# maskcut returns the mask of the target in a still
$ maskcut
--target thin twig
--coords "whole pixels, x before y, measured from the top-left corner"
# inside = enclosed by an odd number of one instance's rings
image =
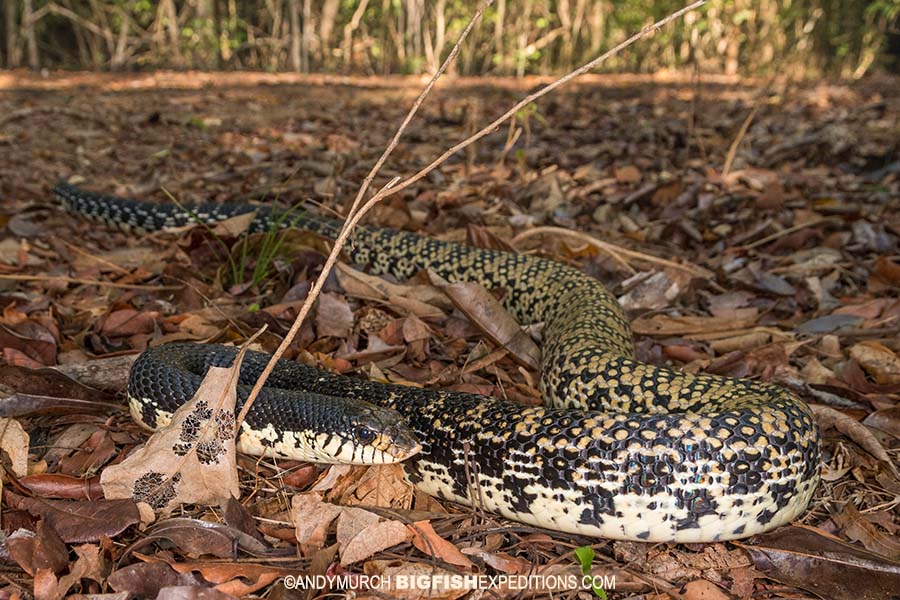
[[[729,148],[726,157],[722,171],[722,177],[727,176],[731,169],[738,147],[748,131],[749,127],[758,111],[761,104],[757,103],[745,119],[742,124],[735,138]]]
[[[43,275],[39,276],[31,275],[0,274],[0,280],[24,281],[45,282],[60,281],[73,284],[92,285],[103,287],[109,287],[123,289],[141,289],[154,291],[177,290],[182,286],[119,283],[115,282],[69,277],[65,276]]]
[[[525,231],[517,235],[511,242],[515,245],[529,237],[544,234],[562,235],[575,238],[586,243],[607,254],[632,273],[634,270],[624,257],[639,261],[685,271],[694,275],[707,278],[712,276],[711,272],[701,267],[689,263],[683,264],[625,248],[611,243],[600,240],[588,234],[559,227],[549,226],[544,226]]]
[[[443,74],[458,54],[461,44],[468,35],[473,26],[480,18],[484,10],[492,4],[494,0],[486,0],[476,11],[456,42],[445,60],[415,101],[392,139],[385,150],[365,178],[347,214],[350,215],[358,209],[362,199],[379,171],[398,143],[401,136],[423,102],[434,86],[436,82]]]
[[[242,415],[248,410],[257,397],[278,360],[289,346],[310,311],[350,234],[365,214],[380,201],[410,186],[424,177],[456,153],[498,129],[500,125],[524,107],[571,80],[587,72],[632,44],[685,14],[705,4],[706,0],[697,1],[652,24],[605,53],[519,101],[504,114],[471,136],[455,145],[409,178],[395,185],[396,180],[392,180],[357,210],[352,209],[342,229],[334,242],[334,246],[290,329],[268,363],[248,396]],[[461,35],[448,59],[455,55],[465,36],[488,2],[480,8]],[[395,135],[389,148],[393,149],[399,136]],[[364,192],[360,192],[353,206],[357,206]],[[373,175],[363,182],[363,188],[373,179]],[[435,77],[429,84],[428,89],[432,88]],[[384,163],[383,159],[379,159],[378,165]],[[240,417],[237,424],[239,429],[241,422]],[[414,109],[422,102],[418,100]],[[409,122],[407,118],[402,126]]]

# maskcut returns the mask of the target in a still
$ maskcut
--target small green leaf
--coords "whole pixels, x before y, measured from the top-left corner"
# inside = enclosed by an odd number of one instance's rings
[[[582,573],[585,575],[591,575],[590,571],[595,557],[595,552],[591,546],[583,546],[575,549],[574,554],[581,567]],[[602,600],[608,600],[608,597],[604,589],[592,583],[591,588],[595,595]]]
[[[576,548],[574,552],[577,560],[581,566],[582,572],[584,574],[589,574],[595,555],[593,548],[589,546],[581,546],[583,547]]]

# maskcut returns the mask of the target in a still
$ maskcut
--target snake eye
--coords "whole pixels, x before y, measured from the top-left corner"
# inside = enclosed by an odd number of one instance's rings
[[[357,430],[357,437],[359,441],[365,444],[371,443],[376,439],[376,434],[373,430],[366,426],[363,426]]]

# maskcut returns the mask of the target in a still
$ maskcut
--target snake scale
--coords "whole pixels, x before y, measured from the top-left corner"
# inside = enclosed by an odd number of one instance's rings
[[[400,414],[421,445],[421,452],[402,463],[407,479],[428,494],[483,509],[513,520],[554,530],[607,538],[649,541],[704,542],[742,538],[774,528],[797,518],[806,508],[819,480],[819,433],[808,407],[790,392],[769,383],[686,373],[634,360],[630,326],[616,300],[600,282],[574,268],[547,259],[473,247],[393,230],[360,226],[345,251],[353,262],[370,265],[373,272],[404,278],[426,268],[451,281],[474,281],[490,288],[506,288],[504,304],[521,323],[544,322],[541,388],[546,407],[526,407],[498,398],[369,382],[284,361],[269,381],[270,395],[257,401],[239,438],[239,447],[246,452],[305,458],[289,416],[296,404],[337,397],[351,402],[362,400]],[[133,415],[150,428],[189,397],[198,379],[187,372],[212,364],[228,365],[235,351],[222,346],[178,344],[148,350],[136,363],[128,383]],[[68,210],[120,228],[147,231],[183,225],[196,218],[210,223],[256,209],[252,230],[265,231],[278,222],[271,209],[249,205],[203,204],[190,206],[190,217],[181,208],[101,195],[62,183],[53,190]],[[334,237],[341,223],[303,212],[292,225]],[[245,368],[249,381],[267,355],[251,355]],[[358,436],[350,443],[366,443],[372,435]]]

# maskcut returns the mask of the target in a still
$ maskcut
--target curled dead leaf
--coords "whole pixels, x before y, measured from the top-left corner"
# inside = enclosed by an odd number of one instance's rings
[[[879,342],[870,340],[858,343],[851,347],[849,351],[850,356],[855,359],[866,372],[873,377],[878,384],[893,384],[900,383],[900,358],[891,350]]]
[[[825,406],[816,404],[809,404],[820,426],[824,428],[833,427],[844,434],[888,467],[895,476],[899,476],[896,467],[884,447],[867,427],[845,414]]]
[[[492,341],[508,350],[511,356],[524,366],[533,370],[539,370],[541,353],[539,348],[511,314],[502,306],[500,302],[483,287],[474,283],[453,283],[440,286],[458,309],[462,312]]]
[[[815,529],[803,526],[786,526],[756,538],[753,545],[740,542],[733,542],[749,553],[757,569],[769,577],[790,585],[813,591],[820,597],[835,600],[882,600],[892,597],[900,587],[900,564],[868,551],[845,543],[837,538]]]
[[[148,504],[158,511],[168,512],[181,503],[216,505],[240,494],[235,457],[235,418],[236,384],[244,353],[242,349],[230,368],[210,367],[193,398],[174,413],[170,422],[154,434],[145,445],[134,452],[121,463],[106,468],[101,475],[101,484],[107,498],[131,498]]]

